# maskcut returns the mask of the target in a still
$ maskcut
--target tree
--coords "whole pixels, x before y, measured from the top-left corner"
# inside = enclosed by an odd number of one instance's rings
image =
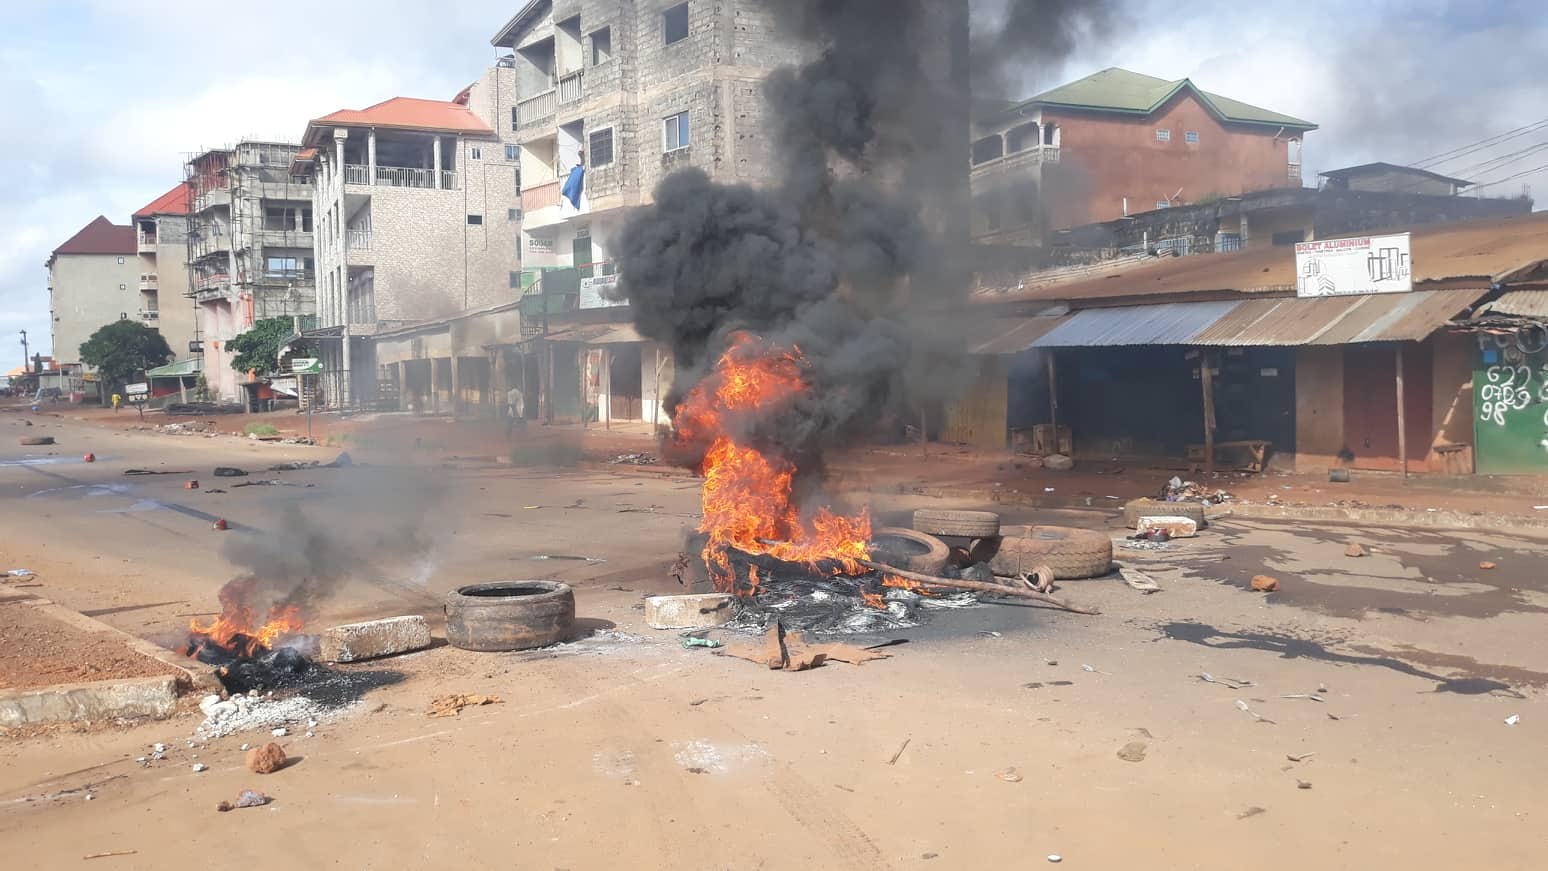
[[[125,383],[137,373],[165,364],[174,356],[164,337],[157,331],[134,321],[125,319],[113,322],[98,329],[79,347],[80,361],[96,368],[109,387],[116,387]]]
[[[231,367],[242,374],[252,369],[259,377],[275,374],[279,366],[279,351],[282,342],[294,334],[293,319],[282,317],[260,320],[247,331],[227,341],[226,347],[235,354]]]

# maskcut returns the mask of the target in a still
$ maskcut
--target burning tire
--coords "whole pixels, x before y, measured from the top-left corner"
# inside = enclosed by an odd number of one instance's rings
[[[1111,539],[1105,534],[1091,530],[1054,526],[1006,527],[990,560],[990,565],[995,574],[1014,577],[1043,565],[1052,569],[1057,580],[1097,577],[1111,571],[1113,547]]]
[[[1206,524],[1204,506],[1197,502],[1169,502],[1146,498],[1129,501],[1124,508],[1124,522],[1127,527],[1136,528],[1141,517],[1172,516],[1184,517],[1194,521],[1199,528],[1204,528]]]
[[[913,514],[913,530],[936,536],[950,536],[974,539],[996,536],[1000,533],[1000,516],[994,512],[932,509],[918,509]]]
[[[874,530],[871,537],[870,549],[874,559],[899,569],[937,576],[942,574],[951,553],[946,543],[935,537],[914,530],[896,527],[882,527]]]
[[[573,591],[568,584],[546,581],[505,581],[464,586],[447,595],[444,607],[448,642],[460,648],[478,651],[510,651],[542,647],[569,639],[574,629],[575,607]]]
[[[28,437],[20,437],[19,444],[23,446],[36,446],[53,445],[55,442],[55,438],[50,436],[32,436]]]

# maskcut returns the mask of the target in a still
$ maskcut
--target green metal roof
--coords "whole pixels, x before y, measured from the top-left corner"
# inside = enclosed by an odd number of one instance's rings
[[[202,371],[202,358],[194,357],[147,370],[147,378],[174,377],[180,377],[196,375]]]
[[[1317,129],[1317,125],[1301,119],[1264,109],[1232,99],[1202,91],[1187,78],[1170,81],[1114,67],[1107,69],[1040,94],[1018,104],[1004,114],[1010,114],[1029,107],[1050,106],[1132,114],[1150,114],[1183,89],[1189,90],[1220,119],[1231,122],[1307,130]]]

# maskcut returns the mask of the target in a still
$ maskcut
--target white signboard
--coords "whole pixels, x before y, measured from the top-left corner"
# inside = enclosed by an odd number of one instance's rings
[[[130,383],[125,386],[126,394],[131,397],[147,395],[149,391],[148,383],[142,382],[137,383]]]
[[[616,300],[607,298],[604,294],[611,293],[618,283],[617,274],[581,279],[578,306],[582,309],[587,309],[628,305],[626,300]]]
[[[1297,297],[1322,297],[1412,291],[1409,233],[1393,235],[1341,239],[1296,243]]]
[[[553,254],[555,249],[554,239],[549,237],[529,236],[527,240],[527,252],[530,254]]]
[[[322,369],[321,363],[319,358],[293,358],[291,361],[291,368],[292,374],[313,374],[320,373]]]

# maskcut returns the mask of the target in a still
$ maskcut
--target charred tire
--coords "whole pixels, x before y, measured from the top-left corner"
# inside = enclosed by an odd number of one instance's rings
[[[1005,528],[990,562],[994,574],[1014,577],[1023,572],[1031,572],[1041,566],[1046,566],[1053,570],[1055,579],[1063,580],[1095,577],[1107,574],[1111,570],[1113,548],[1111,539],[1104,533],[1079,528],[1052,526],[1019,526]]]
[[[575,618],[575,602],[572,588],[564,583],[533,580],[496,582],[463,586],[447,595],[444,606],[448,642],[457,647],[477,651],[510,651],[542,647],[569,639],[573,633]]]
[[[55,438],[50,436],[32,436],[28,437],[22,437],[18,440],[21,446],[36,446],[53,445],[55,442]]]
[[[882,527],[873,530],[870,547],[874,560],[885,563],[896,568],[940,577],[950,557],[950,550],[946,543],[933,536],[909,529],[894,527]]]
[[[1145,498],[1133,500],[1124,506],[1124,522],[1127,527],[1136,528],[1141,517],[1170,516],[1184,517],[1194,521],[1201,530],[1206,524],[1204,506],[1197,502],[1169,502]]]
[[[982,511],[968,511],[933,509],[919,509],[914,512],[912,524],[914,530],[935,536],[954,536],[972,539],[999,535],[1000,517],[997,513]]]

